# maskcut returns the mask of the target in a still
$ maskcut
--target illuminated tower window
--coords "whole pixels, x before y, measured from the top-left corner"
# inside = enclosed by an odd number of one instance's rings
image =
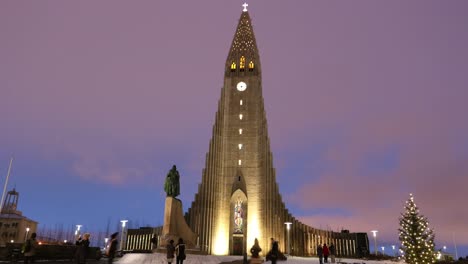
[[[240,150],[241,150],[243,146],[243,144],[238,144],[239,151]]]
[[[232,62],[231,67],[231,71],[235,71],[236,69],[236,63],[234,62]]]
[[[238,163],[238,165],[241,166],[242,164],[242,162],[239,158]]]
[[[239,133],[241,136],[242,133],[242,129],[239,129]]]
[[[240,105],[243,105],[243,100],[240,100]]]
[[[245,65],[245,57],[243,56],[241,56],[240,61],[239,65],[240,63],[240,70],[243,71],[244,71]]]
[[[241,114],[239,114],[239,119],[242,120],[243,119],[243,115]]]
[[[253,71],[254,67],[254,63],[255,62],[251,61],[249,63],[249,71]]]

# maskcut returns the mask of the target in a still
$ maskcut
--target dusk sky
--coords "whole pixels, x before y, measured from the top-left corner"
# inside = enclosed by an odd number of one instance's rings
[[[109,218],[115,230],[118,219],[130,219],[133,227],[163,225],[165,192],[162,187],[166,174],[174,163],[181,174],[181,198],[185,211],[190,206],[200,182],[223,83],[225,61],[241,14],[243,1],[0,1],[0,185],[3,189],[10,156],[15,157],[8,189],[16,188],[20,195],[18,208],[26,216],[39,222],[41,227],[82,224],[87,231],[105,230]],[[460,255],[468,255],[468,132],[468,1],[310,1],[255,0],[248,3],[262,65],[263,93],[276,175],[285,204],[299,220],[314,227],[336,231],[367,232],[373,246],[370,230],[378,229],[378,246],[398,244],[399,217],[410,192],[436,232],[436,248],[446,247],[453,253],[455,241]]]

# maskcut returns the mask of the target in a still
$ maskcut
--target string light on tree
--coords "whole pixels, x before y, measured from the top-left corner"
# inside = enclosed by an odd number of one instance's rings
[[[401,249],[407,264],[427,264],[435,262],[437,253],[435,250],[433,230],[429,228],[427,218],[419,214],[419,210],[414,201],[414,197],[411,193],[409,198],[406,202],[405,211],[400,218],[399,239],[401,242]]]

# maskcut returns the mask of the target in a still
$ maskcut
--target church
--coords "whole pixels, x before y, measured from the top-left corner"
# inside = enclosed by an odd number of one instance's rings
[[[242,255],[250,249],[257,237],[265,253],[270,247],[270,238],[277,240],[281,251],[296,256],[308,256],[315,255],[318,244],[335,244],[337,256],[361,256],[369,252],[367,233],[351,233],[346,230],[339,232],[318,229],[302,223],[289,212],[279,192],[268,133],[267,121],[262,92],[262,68],[258,49],[250,16],[245,3],[241,14],[224,67],[224,81],[219,102],[202,176],[195,198],[185,216],[186,222],[198,236],[197,247],[206,254],[219,255]],[[133,230],[129,230],[130,236]]]
[[[304,256],[314,254],[318,243],[334,244],[339,255],[353,256],[367,249],[367,233],[334,232],[316,229],[300,222],[290,213],[282,199],[277,183],[268,133],[267,121],[262,92],[262,71],[259,53],[250,16],[245,4],[224,66],[224,81],[207,154],[201,182],[194,200],[186,215],[187,224],[199,235],[200,246],[206,249],[208,254],[221,255],[239,255],[254,244],[254,238],[258,239],[263,249],[269,249],[271,236],[279,241],[280,249],[284,252]],[[288,231],[290,239],[288,244]]]

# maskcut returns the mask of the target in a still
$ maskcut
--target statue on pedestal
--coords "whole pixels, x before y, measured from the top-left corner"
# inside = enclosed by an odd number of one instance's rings
[[[173,197],[173,198],[177,197],[180,193],[180,184],[179,179],[180,181],[180,176],[175,165],[174,164],[172,168],[167,174],[164,186],[164,189],[167,195],[167,197]]]
[[[165,180],[164,189],[167,195],[165,204],[164,223],[159,246],[162,247],[166,246],[172,240],[176,241],[182,238],[187,248],[194,248],[197,240],[197,234],[194,233],[187,224],[185,218],[184,218],[182,202],[176,198],[180,193],[180,176],[175,165],[172,168],[168,173]]]
[[[263,259],[259,257],[259,252],[263,251],[262,250],[259,245],[259,242],[257,238],[255,238],[254,244],[250,250],[251,254],[252,254],[250,262],[252,264],[262,263],[263,261]]]

